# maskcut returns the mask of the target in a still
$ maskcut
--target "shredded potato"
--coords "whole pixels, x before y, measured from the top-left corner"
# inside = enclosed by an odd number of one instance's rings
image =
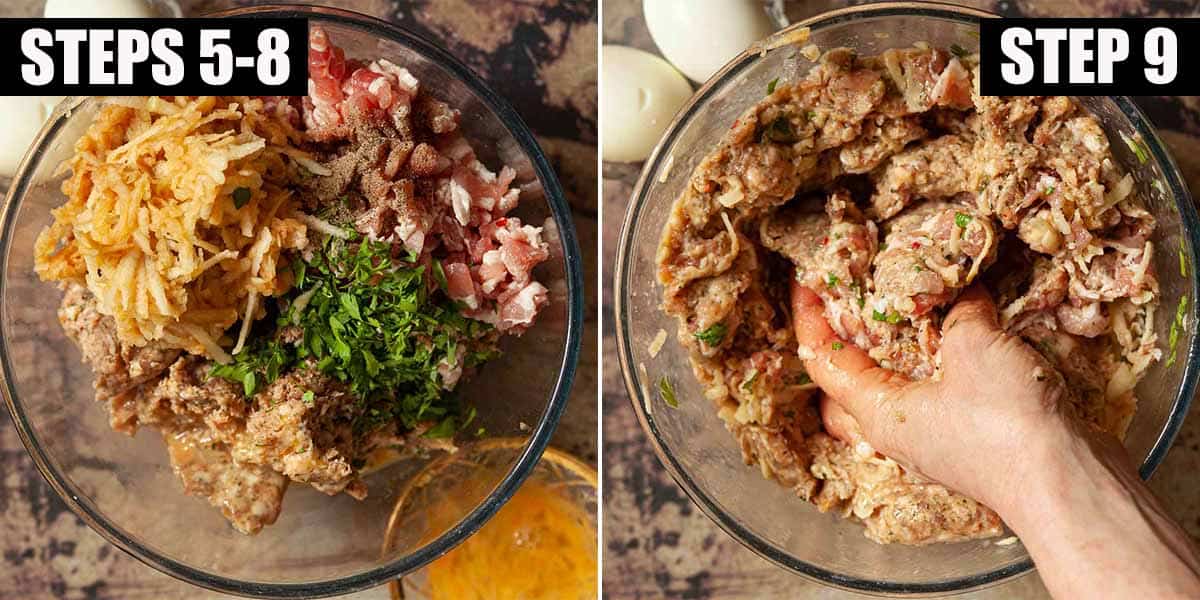
[[[107,104],[75,147],[75,155],[64,165],[72,174],[61,186],[68,202],[53,211],[54,222],[40,233],[36,246],[36,271],[43,280],[83,283],[97,297],[100,312],[114,318],[121,341],[137,346],[156,340],[222,361],[229,359],[223,347],[232,342],[224,335],[246,307],[245,320],[255,319],[256,297],[281,294],[292,286],[280,253],[307,246],[307,226],[297,215],[297,203],[286,184],[296,176],[298,150],[288,147],[301,138],[278,109],[258,99],[215,97],[151,98]]]

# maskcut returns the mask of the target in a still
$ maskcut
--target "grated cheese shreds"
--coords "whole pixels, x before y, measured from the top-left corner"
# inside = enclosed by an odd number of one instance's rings
[[[252,296],[271,296],[286,292],[292,283],[281,253],[307,246],[308,227],[297,215],[297,200],[287,188],[299,167],[287,146],[301,139],[278,106],[270,106],[262,99],[219,97],[151,97],[141,102],[108,103],[75,147],[75,154],[65,165],[72,173],[61,186],[68,202],[53,211],[54,222],[40,233],[36,246],[36,271],[43,280],[82,283],[97,297],[100,312],[114,318],[120,340],[135,347],[156,340],[219,360],[228,360],[226,331],[240,318],[253,321],[258,303],[248,300]],[[238,187],[251,192],[240,208],[233,196]]]

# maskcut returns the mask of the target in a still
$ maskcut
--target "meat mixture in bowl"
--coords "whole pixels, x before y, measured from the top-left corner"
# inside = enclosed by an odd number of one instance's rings
[[[144,426],[162,432],[172,466],[189,494],[205,497],[241,532],[254,533],[276,520],[289,482],[307,484],[324,493],[366,497],[362,474],[374,457],[407,448],[452,448],[455,434],[482,435],[473,409],[453,396],[457,384],[498,353],[499,337],[524,333],[548,299],[548,290],[534,279],[533,269],[550,255],[542,230],[509,215],[520,199],[513,169],[485,167],[459,128],[460,113],[424,88],[409,70],[383,59],[367,63],[349,59],[315,26],[309,39],[310,94],[302,98],[219,97],[125,98],[108,100],[76,147],[63,188],[67,200],[38,239],[36,269],[41,279],[58,282],[65,291],[58,319],[95,374],[96,399],[108,407],[112,428],[131,435]]]
[[[1135,385],[1160,353],[1153,325],[1159,292],[1152,263],[1154,220],[1133,192],[1133,179],[1117,166],[1098,120],[1070,97],[983,97],[978,94],[976,57],[916,46],[863,58],[845,49],[828,50],[802,81],[778,86],[737,120],[723,140],[695,169],[664,230],[657,260],[665,310],[679,320],[678,340],[689,350],[695,373],[750,464],[817,507],[864,523],[867,537],[882,543],[924,544],[1000,535],[1004,525],[990,508],[910,473],[869,447],[850,447],[824,432],[818,408],[821,393],[804,372],[790,324],[786,293],[792,277],[821,296],[829,323],[840,337],[865,349],[880,365],[915,379],[938,377],[942,316],[964,288],[979,280],[997,297],[1003,327],[1033,344],[1068,382],[1070,410],[1108,431],[1122,437],[1136,408]]]

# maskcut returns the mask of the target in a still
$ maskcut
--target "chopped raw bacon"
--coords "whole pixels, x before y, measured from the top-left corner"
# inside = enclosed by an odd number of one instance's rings
[[[454,263],[443,266],[447,282],[447,291],[451,299],[464,303],[469,309],[474,310],[478,308],[480,303],[476,290],[476,284],[472,277],[470,269],[465,263]]]
[[[538,282],[531,282],[514,294],[501,300],[500,311],[500,321],[496,327],[502,331],[530,325],[537,313],[548,301],[548,290]]]
[[[354,222],[358,230],[373,239],[390,241],[418,256],[424,265],[440,260],[446,277],[447,295],[464,306],[466,316],[490,323],[503,333],[523,333],[548,299],[547,288],[533,280],[532,271],[550,255],[540,227],[525,225],[517,218],[507,216],[519,203],[520,191],[514,184],[517,174],[513,167],[503,166],[495,173],[479,160],[468,139],[457,129],[459,111],[423,93],[419,81],[404,67],[382,59],[366,64],[348,59],[320,27],[311,28],[309,40],[310,94],[303,100],[303,122],[310,136],[319,141],[357,143],[364,118],[368,123],[370,140],[383,130],[395,137],[379,147],[378,160],[357,166],[357,180],[370,184],[359,186],[368,207]]]

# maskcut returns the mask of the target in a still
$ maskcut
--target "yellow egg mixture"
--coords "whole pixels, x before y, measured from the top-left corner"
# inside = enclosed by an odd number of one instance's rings
[[[597,540],[594,525],[584,509],[571,501],[562,485],[531,481],[520,488],[510,501],[477,533],[427,568],[427,582],[431,597],[436,600],[480,600],[596,598],[597,593]]]

